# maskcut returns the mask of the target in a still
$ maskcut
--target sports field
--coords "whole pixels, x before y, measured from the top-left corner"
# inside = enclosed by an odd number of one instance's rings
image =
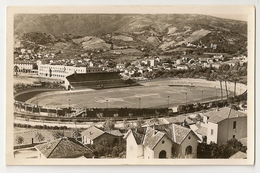
[[[194,85],[196,87],[180,86],[168,86],[174,82],[170,81],[157,81],[155,82],[149,82],[144,84],[144,86],[130,87],[109,89],[99,90],[91,90],[65,91],[52,92],[48,94],[48,92],[43,93],[27,101],[27,103],[31,103],[36,104],[43,106],[56,107],[66,107],[71,106],[77,108],[113,108],[130,107],[134,108],[165,107],[172,106],[176,106],[182,104],[198,102],[215,99],[220,97],[220,90],[217,85],[218,83],[211,85],[205,84],[205,86],[198,86],[195,82]],[[225,93],[223,89],[223,94],[225,97]],[[187,94],[187,99],[186,96],[186,92]]]

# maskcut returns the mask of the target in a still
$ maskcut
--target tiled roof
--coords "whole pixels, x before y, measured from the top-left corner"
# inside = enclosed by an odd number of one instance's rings
[[[155,130],[155,134],[153,128],[151,127],[147,127],[146,133],[144,138],[143,145],[146,147],[150,147],[148,148],[153,149],[157,144],[163,137],[165,134],[165,133]]]
[[[114,130],[110,131],[107,131],[105,132],[115,136],[120,136],[118,137],[123,136],[122,133],[118,130]]]
[[[136,142],[138,145],[142,144],[145,146],[151,148],[149,149],[153,149],[158,143],[165,135],[174,143],[181,145],[184,139],[191,133],[192,133],[197,136],[191,129],[174,124],[164,124],[160,125],[157,125],[146,127],[146,130],[144,130],[144,133],[139,133],[134,130],[129,130],[125,137],[127,137],[130,131],[131,132],[132,132],[136,141]],[[200,138],[198,137],[197,137],[198,139]]]
[[[131,128],[131,130],[137,144],[138,145],[142,144],[143,143],[146,130],[145,126],[144,128],[140,128],[132,130]]]
[[[185,119],[185,117],[186,116],[180,115],[177,116],[165,118],[169,123],[183,123]]]
[[[207,128],[203,126],[200,126],[196,131],[196,133],[201,134],[199,135],[207,136]]]
[[[225,108],[221,108],[217,110],[219,111],[213,110],[205,113],[206,116],[209,117],[208,121],[213,123],[217,123],[222,121],[228,118],[228,117],[231,118],[244,117],[248,115],[244,113],[239,111],[234,110],[228,107],[223,107]]]
[[[239,151],[238,152],[231,156],[229,159],[247,159],[247,154],[243,152]]]
[[[70,138],[61,138],[47,143],[41,144],[36,146],[36,149],[42,153],[46,158],[75,158],[83,156],[85,154],[89,154],[93,152],[91,150],[75,140],[76,139]]]
[[[94,126],[92,126],[90,127],[81,133],[81,135],[86,137],[91,140],[95,139],[100,136],[104,134],[105,132]]]
[[[183,127],[179,125],[172,124],[173,126],[174,137],[175,136],[174,142],[180,145],[190,132],[192,132],[192,130],[185,127]]]

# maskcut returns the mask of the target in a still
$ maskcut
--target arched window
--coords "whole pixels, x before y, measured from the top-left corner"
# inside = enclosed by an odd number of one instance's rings
[[[166,158],[166,152],[167,151],[163,150],[159,153],[159,158]]]
[[[192,153],[192,148],[193,147],[190,146],[186,147],[185,154],[186,155],[191,155]]]

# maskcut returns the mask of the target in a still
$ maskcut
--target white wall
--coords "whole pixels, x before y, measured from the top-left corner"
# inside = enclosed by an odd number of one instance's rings
[[[197,138],[194,133],[190,132],[184,140],[181,145],[181,153],[180,153],[183,158],[185,157],[185,151],[188,146],[191,146],[192,148],[192,158],[197,158],[197,152],[198,140],[197,142],[198,138]]]
[[[207,139],[207,143],[209,144],[211,142],[217,143],[218,141],[217,142],[218,130],[218,124],[213,123],[209,122],[208,123]],[[213,129],[213,134],[211,134],[211,132]]]
[[[147,147],[144,147],[144,159],[154,159],[154,151]]]
[[[158,142],[158,143],[154,149],[154,158],[159,158],[159,153],[163,150],[167,151],[166,152],[166,158],[171,158],[171,154],[172,142],[170,139],[165,136]],[[164,140],[164,144],[163,142]]]
[[[132,133],[131,131],[130,133],[127,137],[126,143],[127,141],[126,154],[126,158],[129,159],[135,159],[139,157],[137,156],[141,153],[138,153],[138,146]]]

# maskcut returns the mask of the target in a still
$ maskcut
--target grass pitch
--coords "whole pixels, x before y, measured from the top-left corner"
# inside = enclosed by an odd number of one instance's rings
[[[32,99],[28,100],[28,103],[38,104],[43,106],[56,107],[66,107],[71,106],[77,108],[120,108],[124,107],[133,108],[142,108],[161,107],[176,106],[182,104],[198,102],[215,99],[220,97],[220,89],[212,87],[194,86],[196,87],[173,86],[169,86],[169,84],[174,84],[170,81],[159,81],[155,82],[148,82],[143,86],[120,88],[109,89],[99,90],[83,90],[73,91],[53,92],[50,94],[47,92],[40,95]],[[225,97],[225,93],[223,90],[224,95]],[[187,99],[186,96],[186,92],[187,94]]]

